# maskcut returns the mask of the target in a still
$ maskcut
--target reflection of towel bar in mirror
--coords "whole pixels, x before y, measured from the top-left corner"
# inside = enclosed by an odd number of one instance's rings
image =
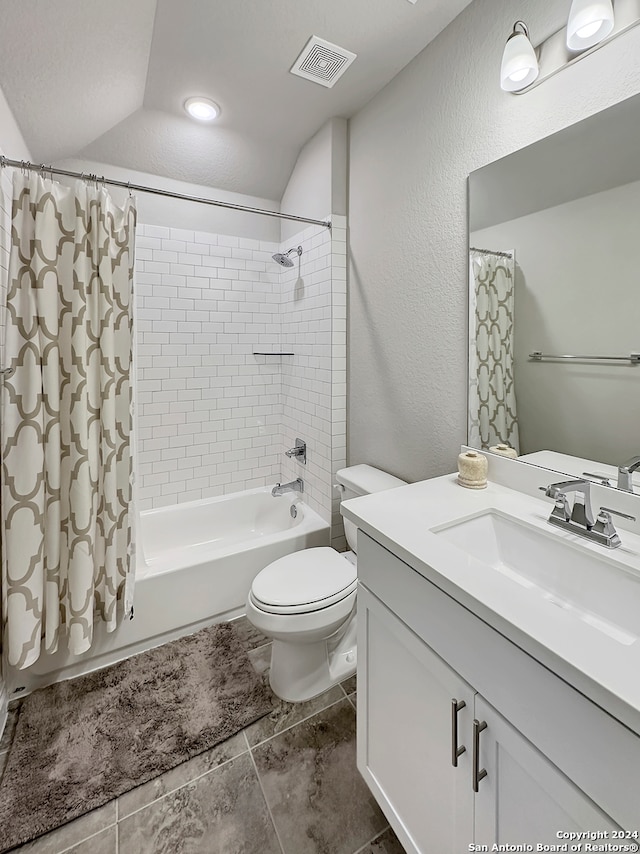
[[[534,361],[553,360],[570,360],[593,361],[605,361],[628,362],[635,365],[640,364],[640,353],[632,353],[626,356],[602,356],[580,355],[557,355],[545,354],[539,351],[535,351],[529,354],[529,358]]]

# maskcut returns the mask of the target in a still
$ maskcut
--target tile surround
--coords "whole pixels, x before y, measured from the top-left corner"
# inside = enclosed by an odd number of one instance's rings
[[[139,225],[136,244],[137,360],[138,499],[142,509],[213,496],[302,477],[305,482],[305,501],[333,526],[333,543],[340,548],[345,544],[339,510],[339,497],[332,493],[336,470],[346,462],[346,218],[335,216],[331,230],[310,226],[282,244],[178,229]],[[299,435],[308,442],[308,464],[304,466],[283,456]],[[302,244],[304,254],[288,269],[276,266],[272,254]],[[295,355],[276,358],[253,355],[253,351],[293,351]]]

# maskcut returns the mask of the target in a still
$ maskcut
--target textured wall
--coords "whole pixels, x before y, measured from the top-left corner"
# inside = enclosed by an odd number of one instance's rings
[[[525,16],[535,43],[542,40],[565,23],[569,4],[563,0],[529,0],[525,10],[517,0],[475,0],[454,22],[361,111],[350,122],[349,246],[350,260],[349,463],[368,462],[411,481],[453,471],[460,444],[466,439],[467,318],[467,272],[466,179],[469,172],[640,91],[640,28],[630,32],[521,97],[501,92],[498,80],[502,49],[515,20]]]

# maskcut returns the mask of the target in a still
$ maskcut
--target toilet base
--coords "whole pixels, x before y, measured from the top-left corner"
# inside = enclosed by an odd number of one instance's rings
[[[302,702],[317,696],[336,684],[354,675],[356,671],[357,661],[356,632],[356,614],[348,622],[344,629],[331,638],[312,643],[290,643],[280,640],[273,641],[270,675],[270,685],[275,694],[282,699],[289,702]]]

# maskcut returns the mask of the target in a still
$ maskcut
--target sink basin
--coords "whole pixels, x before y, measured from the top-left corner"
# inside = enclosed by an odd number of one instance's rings
[[[600,555],[574,542],[563,539],[552,529],[547,532],[497,510],[489,510],[481,514],[432,529],[434,533],[485,566],[527,589],[533,596],[542,597],[549,603],[582,620],[622,644],[629,645],[637,641],[640,634],[640,573],[604,552]]]

